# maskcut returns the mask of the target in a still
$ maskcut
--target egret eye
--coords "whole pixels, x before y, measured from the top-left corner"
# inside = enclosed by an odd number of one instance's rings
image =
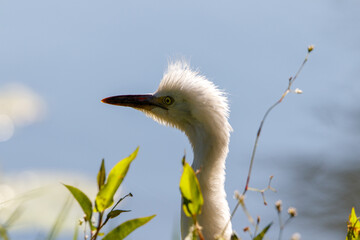
[[[174,99],[172,97],[168,96],[167,96],[163,98],[163,103],[165,103],[167,105],[171,105],[174,101]]]

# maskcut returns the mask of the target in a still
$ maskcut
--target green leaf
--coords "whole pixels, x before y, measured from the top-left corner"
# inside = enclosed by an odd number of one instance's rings
[[[272,222],[266,226],[253,240],[262,240],[264,237],[267,231],[268,231],[272,224]]]
[[[106,175],[104,163],[104,159],[102,159],[102,161],[97,177],[98,188],[100,191],[105,182]]]
[[[86,220],[91,224],[91,219],[93,210],[92,208],[92,204],[87,195],[77,188],[69,185],[63,184],[71,193],[77,201],[81,207],[86,216]]]
[[[8,237],[7,229],[4,227],[0,225],[0,237],[5,240],[9,240],[9,235]]]
[[[95,202],[97,211],[101,212],[110,207],[113,203],[113,198],[117,190],[121,184],[128,171],[131,162],[136,158],[139,148],[139,146],[129,157],[125,158],[117,163],[111,170],[107,178],[107,180],[105,184],[101,189],[97,195]]]
[[[231,240],[240,240],[240,239],[234,231],[231,236]]]
[[[353,207],[349,216],[349,220],[347,224],[348,228],[346,239],[347,240],[352,240],[359,239],[360,237],[360,224],[358,219],[356,215],[354,207]]]
[[[185,162],[185,156],[183,159],[183,172],[180,181],[180,190],[182,195],[183,201],[183,209],[185,213],[188,217],[192,217],[201,213],[201,208],[203,204],[203,197],[201,192],[200,185],[194,171],[189,164]]]
[[[152,216],[141,218],[133,219],[125,222],[115,228],[106,235],[103,239],[104,240],[121,240],[123,239],[136,229],[141,226],[145,224],[157,215],[152,215]]]
[[[109,219],[117,217],[118,215],[124,212],[130,212],[130,210],[114,210],[110,212],[109,212],[107,216],[108,219],[109,217]]]

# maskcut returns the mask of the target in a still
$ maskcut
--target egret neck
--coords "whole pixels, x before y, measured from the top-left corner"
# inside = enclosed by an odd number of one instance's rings
[[[220,235],[225,227],[223,239],[229,240],[231,236],[231,224],[227,224],[230,218],[230,213],[228,204],[226,200],[226,195],[224,187],[225,175],[225,160],[228,152],[228,148],[230,133],[232,129],[228,121],[229,109],[226,94],[220,90],[211,82],[201,75],[196,71],[191,70],[188,64],[180,61],[169,64],[168,69],[165,73],[156,92],[152,94],[132,95],[123,95],[106,98],[101,101],[113,105],[131,107],[141,111],[159,123],[177,128],[185,133],[188,137],[194,152],[194,158],[192,166],[195,171],[199,171],[198,178],[204,201],[202,212],[198,217],[199,224],[202,228],[202,232],[206,240],[211,240]],[[188,234],[191,224],[191,220],[182,213],[181,225],[182,239],[185,239]]]

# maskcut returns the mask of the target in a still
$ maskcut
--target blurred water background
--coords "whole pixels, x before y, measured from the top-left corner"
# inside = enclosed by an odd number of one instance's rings
[[[158,214],[155,219],[129,236],[129,239],[171,239],[179,234],[180,196],[178,185],[181,173],[181,157],[186,149],[188,160],[192,159],[191,148],[185,136],[176,130],[161,126],[134,110],[105,105],[99,101],[105,97],[120,94],[146,93],[155,91],[169,59],[185,58],[196,68],[228,93],[231,106],[230,122],[233,128],[227,165],[226,189],[231,207],[235,206],[233,191],[243,189],[256,132],[261,119],[267,108],[280,97],[290,76],[294,74],[303,60],[308,45],[315,44],[315,49],[303,71],[293,86],[304,90],[302,95],[290,94],[281,105],[272,112],[264,126],[253,171],[251,187],[266,188],[269,175],[274,175],[273,186],[278,193],[266,192],[267,206],[263,206],[261,195],[249,192],[246,201],[250,212],[255,216],[260,215],[262,226],[275,221],[269,233],[270,239],[278,239],[278,223],[274,203],[281,198],[285,209],[290,206],[297,207],[298,215],[285,229],[283,239],[289,239],[294,232],[299,232],[303,239],[345,239],[346,222],[352,206],[359,208],[360,104],[360,67],[360,2],[355,0],[285,1],[122,1],[35,1],[0,1],[0,219],[2,223],[21,204],[20,218],[9,231],[13,239],[44,239],[68,195],[59,182],[77,185],[93,197],[96,189],[96,174],[103,157],[108,169],[140,145],[140,151],[123,184],[122,193],[133,192],[134,198],[124,200],[123,208],[133,211],[122,216],[120,222],[131,218]],[[69,239],[73,232],[75,224],[82,214],[75,202],[59,239]],[[233,221],[234,228],[242,238],[249,239],[241,230],[249,224],[242,211],[238,211]]]

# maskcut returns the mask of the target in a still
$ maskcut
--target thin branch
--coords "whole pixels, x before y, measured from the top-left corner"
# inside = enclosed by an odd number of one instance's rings
[[[313,51],[314,47],[313,45],[309,45],[307,50],[308,50],[304,60],[296,73],[294,77],[290,77],[288,86],[287,88],[282,95],[280,99],[271,106],[270,107],[265,113],[263,118],[261,122],[256,136],[255,143],[253,149],[247,178],[245,188],[242,195],[240,195],[244,197],[249,187],[250,178],[256,151],[259,139],[263,125],[268,115],[274,107],[275,108],[279,103],[283,102],[282,101],[289,92],[291,92],[291,87],[294,81],[295,81],[302,70],[304,66],[308,59],[310,53]],[[231,221],[238,208],[241,204],[241,202],[238,198],[238,201],[234,209],[231,214],[230,218],[224,227],[224,228],[220,236],[223,236],[225,230]],[[296,89],[294,92],[297,93],[301,93],[301,90]]]
[[[110,211],[111,212],[115,209],[118,204],[127,197],[133,197],[132,193],[131,192],[129,193],[123,197],[118,200],[118,201],[113,207]],[[100,227],[99,232],[101,228],[107,223],[110,218],[109,219],[108,215],[104,222]]]
[[[196,221],[196,225],[194,226],[196,226],[196,230],[199,238],[201,240],[205,240],[205,239],[202,233],[201,228]]]
[[[254,236],[258,235],[257,234],[258,229],[259,231],[260,217],[259,215],[257,218],[256,226],[255,227]]]
[[[100,231],[102,224],[102,219],[104,212],[103,210],[103,212],[99,212],[98,224],[95,232],[92,238],[91,239],[91,240],[95,240],[97,237]],[[90,232],[92,232],[92,229],[90,229]]]
[[[279,232],[279,238],[277,239],[281,240],[284,227],[284,226],[282,222],[281,212],[278,212],[279,224],[280,227]]]
[[[257,192],[261,193],[263,199],[264,205],[267,205],[266,198],[265,200],[265,195],[264,193],[269,190],[274,191],[272,192],[276,192],[276,188],[275,190],[272,186],[271,188],[271,181],[273,178],[273,176],[270,176],[268,185],[267,187],[263,189],[259,189],[248,187],[248,190]]]
[[[84,228],[84,240],[87,240],[86,227],[87,225],[85,220],[84,223],[85,221]],[[91,231],[90,232],[91,234]],[[91,235],[91,237],[92,237],[92,236]]]
[[[281,240],[282,238],[282,234],[285,227],[290,221],[292,218],[293,217],[289,217],[285,222],[285,223],[282,224],[281,217],[281,213],[279,213],[279,226],[280,224],[279,238],[277,239]]]
[[[290,77],[288,86],[287,88],[282,95],[280,99],[271,106],[269,108],[264,115],[264,116],[261,122],[256,136],[255,143],[253,149],[251,158],[250,163],[247,179],[244,191],[243,192],[243,196],[247,192],[250,180],[250,178],[254,161],[255,156],[258,144],[258,140],[259,140],[263,125],[268,115],[272,110],[274,108],[279,104],[280,104],[285,97],[290,91],[291,93],[291,87],[293,83],[297,78],[304,66],[308,59],[309,55],[314,48],[314,47],[315,46],[311,45],[308,47],[308,51],[306,56],[303,62],[296,73],[294,77]]]
[[[98,224],[95,232],[93,238],[92,236],[91,240],[95,240],[97,237],[99,233],[102,228],[108,221],[110,219],[108,215],[103,223],[102,224],[102,219],[104,214],[104,210],[103,212],[100,212],[99,215]],[[131,197],[133,196],[131,192],[126,195],[118,200],[116,204],[114,205],[110,211],[111,212],[115,209],[118,204],[127,197]]]

